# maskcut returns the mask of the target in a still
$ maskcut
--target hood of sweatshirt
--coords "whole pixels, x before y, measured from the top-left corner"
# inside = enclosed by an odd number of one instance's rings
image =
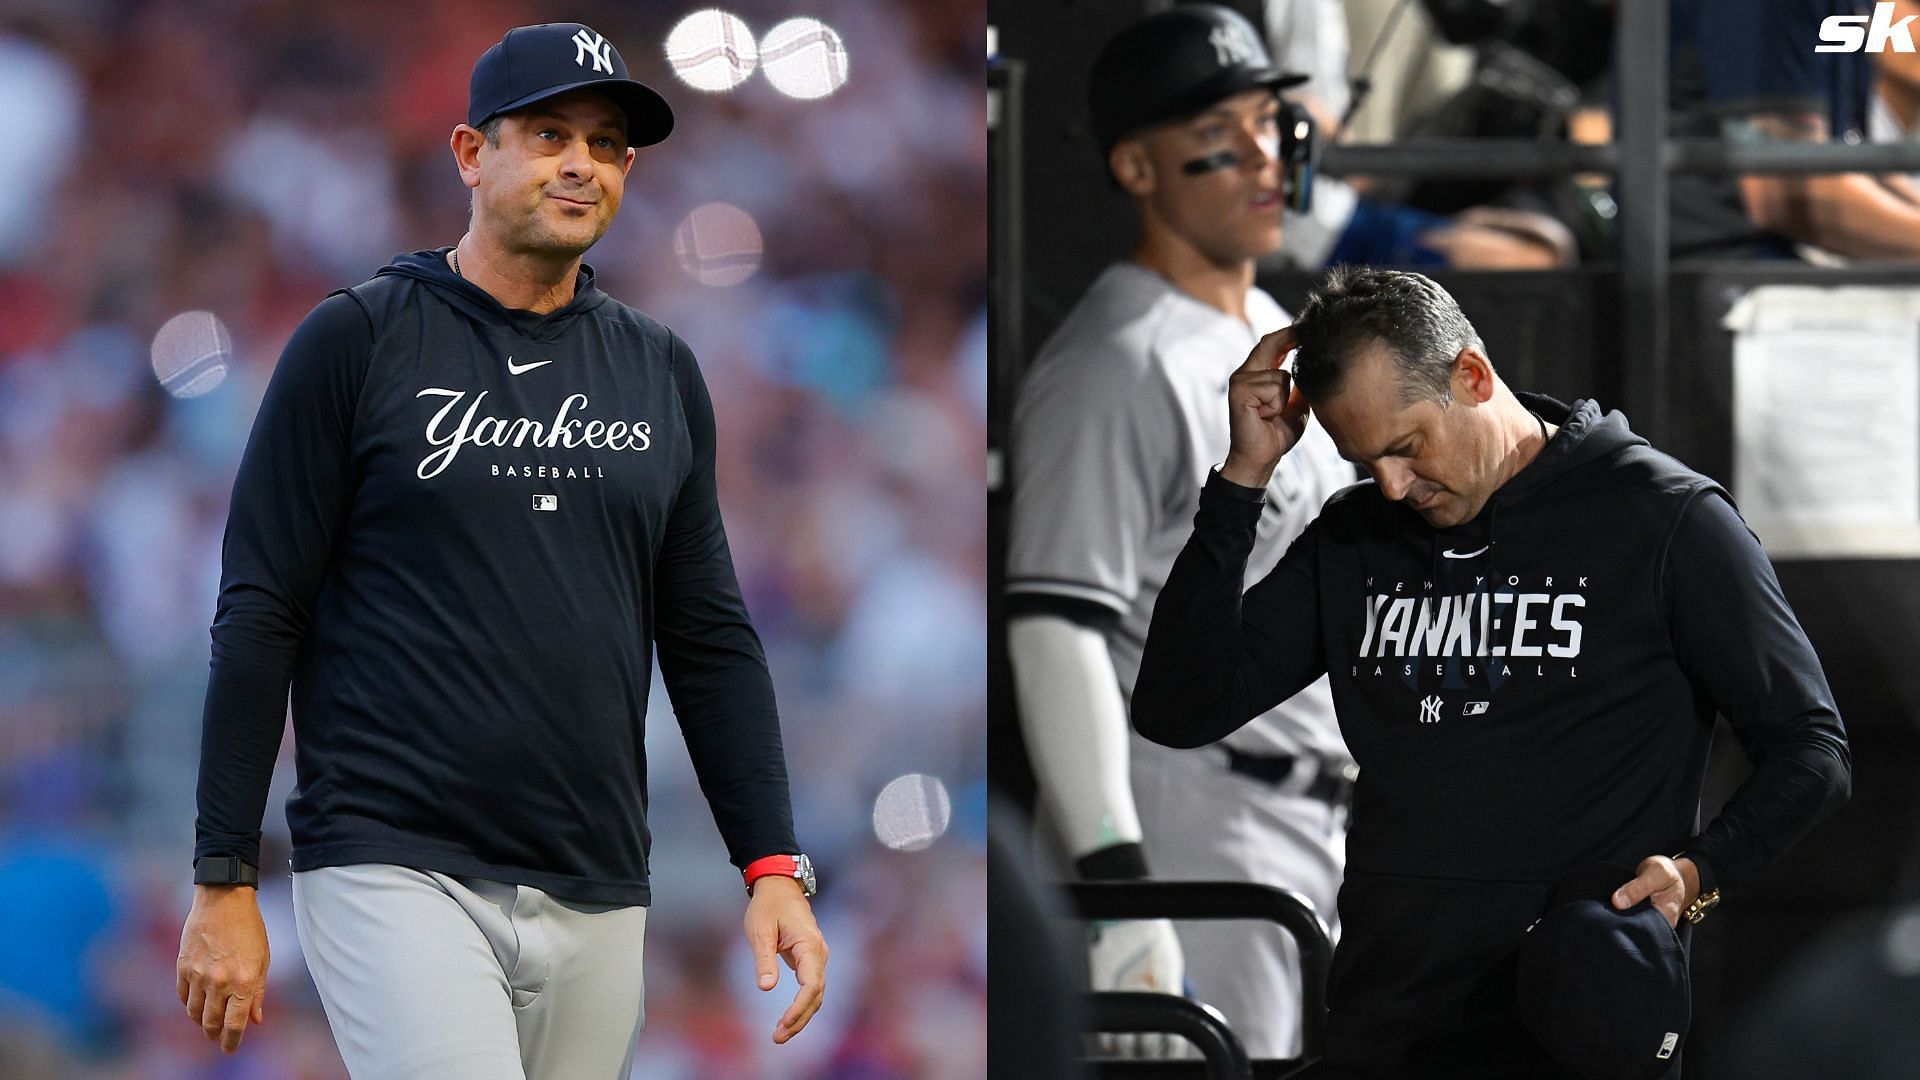
[[[411,278],[425,285],[466,317],[485,326],[505,326],[533,341],[553,341],[565,333],[576,319],[591,312],[611,299],[597,287],[593,267],[583,262],[580,266],[572,300],[560,308],[545,314],[502,306],[492,295],[452,271],[446,260],[452,245],[399,255],[377,271],[375,277],[392,276]]]
[[[1649,445],[1646,440],[1630,430],[1624,415],[1617,411],[1603,413],[1596,401],[1584,400],[1571,407],[1545,395],[1521,392],[1515,394],[1530,411],[1560,428],[1538,456],[1492,495],[1488,504],[1493,508],[1520,504],[1583,465],[1611,457],[1629,448]]]

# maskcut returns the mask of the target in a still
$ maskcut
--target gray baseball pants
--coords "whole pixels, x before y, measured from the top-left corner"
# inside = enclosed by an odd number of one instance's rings
[[[344,1062],[354,1080],[614,1080],[628,1076],[633,1042],[644,1020],[642,962],[646,907],[562,901],[536,888],[383,864],[360,864],[299,872],[292,875],[298,937]]]

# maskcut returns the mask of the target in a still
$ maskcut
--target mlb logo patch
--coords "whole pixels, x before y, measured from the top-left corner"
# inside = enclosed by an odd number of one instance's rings
[[[1466,703],[1463,709],[1463,716],[1472,716],[1485,714],[1488,710],[1490,702],[1484,701],[1472,701]]]
[[[557,496],[549,494],[534,494],[532,498],[532,509],[536,511],[557,511]]]
[[[1670,1059],[1677,1046],[1679,1035],[1673,1032],[1666,1032],[1664,1036],[1660,1049],[1656,1055],[1657,1059],[1665,1060]]]

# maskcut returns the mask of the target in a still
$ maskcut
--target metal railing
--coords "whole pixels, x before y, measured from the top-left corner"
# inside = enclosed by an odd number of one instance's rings
[[[1115,920],[1164,918],[1180,920],[1262,920],[1277,924],[1293,937],[1298,947],[1302,979],[1302,1053],[1299,1059],[1257,1059],[1250,1062],[1255,1077],[1268,1078],[1286,1076],[1315,1060],[1324,1052],[1327,1021],[1326,995],[1333,948],[1327,924],[1307,898],[1289,890],[1247,882],[1146,881],[1080,882],[1067,885],[1075,911],[1086,920]],[[1195,1076],[1200,1063],[1161,1063],[1113,1068],[1102,1062],[1103,1076]],[[1167,1030],[1158,1026],[1135,1030]],[[1151,995],[1176,1000],[1169,995]]]
[[[1207,1075],[1215,1080],[1253,1080],[1252,1067],[1243,1044],[1220,1017],[1199,1002],[1171,994],[1111,991],[1090,994],[1092,1025],[1096,1031],[1112,1033],[1160,1032],[1182,1036],[1200,1049]]]
[[[1623,148],[1617,144],[1581,144],[1506,138],[1417,138],[1391,144],[1350,144],[1328,147],[1320,166],[1329,175],[1410,175],[1437,178],[1542,178],[1587,172],[1617,174],[1623,170]],[[1733,143],[1715,139],[1665,139],[1657,150],[1659,165],[1670,173],[1709,174],[1826,174],[1848,172],[1920,172],[1920,143],[1840,144],[1794,143]]]

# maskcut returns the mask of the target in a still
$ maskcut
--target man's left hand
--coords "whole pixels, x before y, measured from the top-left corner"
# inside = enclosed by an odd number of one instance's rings
[[[770,992],[777,983],[776,953],[795,971],[799,987],[793,1002],[776,1024],[772,1038],[775,1044],[783,1044],[804,1028],[822,1006],[828,949],[800,883],[792,878],[769,876],[756,879],[745,917],[745,933],[754,953],[759,989]]]
[[[1613,895],[1612,902],[1616,909],[1624,910],[1650,897],[1654,907],[1662,913],[1670,924],[1676,927],[1682,912],[1697,898],[1699,891],[1698,871],[1691,859],[1675,859],[1665,856],[1651,856],[1640,862],[1634,879],[1621,886]]]

